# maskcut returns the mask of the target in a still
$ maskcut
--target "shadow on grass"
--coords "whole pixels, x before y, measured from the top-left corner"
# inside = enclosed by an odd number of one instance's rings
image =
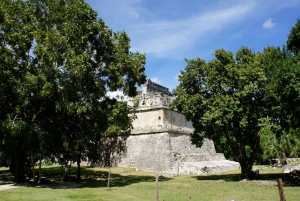
[[[292,176],[288,174],[278,173],[269,173],[265,174],[261,174],[259,178],[251,180],[254,181],[274,181],[279,178],[281,178],[284,186],[289,187],[299,187],[300,185],[300,178],[298,177],[292,177]],[[222,175],[199,175],[191,177],[197,179],[195,180],[204,181],[210,180],[212,181],[221,180],[231,182],[238,182],[242,180],[240,174],[226,174]]]
[[[139,175],[133,175],[134,173],[133,174],[123,175],[115,173],[112,173],[110,179],[110,187],[122,187],[136,183],[145,182],[155,182],[155,176]],[[107,187],[108,175],[108,171],[97,171],[87,170],[88,169],[84,170],[84,174],[87,175],[81,179],[80,183],[82,184],[81,188],[86,188],[84,187],[90,188]],[[173,178],[166,178],[164,177],[159,179],[160,182],[165,181],[171,180]]]
[[[1,171],[0,172],[0,184],[13,183],[13,175],[8,171],[10,170],[3,170]]]
[[[238,181],[242,180],[240,178],[240,174],[230,174],[226,175],[199,175],[191,177],[194,178],[198,180],[216,180],[233,181]]]
[[[192,177],[198,180],[216,180],[233,181],[237,181],[237,182],[242,180],[241,178],[241,174],[227,174],[221,175],[222,174],[218,175],[200,175],[194,176]],[[253,179],[255,180],[275,180],[277,178],[281,178],[282,174],[280,173],[272,173],[268,174],[261,174],[259,179]]]
[[[32,187],[41,186],[44,188],[62,188],[66,189],[71,188],[101,188],[107,187],[108,179],[108,173],[109,169],[105,170],[95,170],[94,168],[84,167],[81,168],[81,179],[79,183],[75,178],[76,176],[77,170],[76,166],[71,168],[71,175],[67,181],[63,178],[62,174],[62,170],[61,166],[52,167],[43,167],[41,171],[42,178],[45,178],[45,182],[40,185],[31,182],[24,186]],[[122,175],[122,173],[111,173],[110,178],[110,187],[122,187],[136,183],[145,182],[155,182],[155,176],[147,175],[136,175],[135,171],[131,174],[127,170],[126,175]],[[161,182],[170,180],[173,178],[160,177],[159,180]],[[38,170],[36,170],[36,175],[38,174]],[[80,185],[73,185],[78,184]]]

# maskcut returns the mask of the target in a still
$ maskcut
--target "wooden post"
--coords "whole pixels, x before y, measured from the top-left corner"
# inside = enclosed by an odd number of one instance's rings
[[[107,189],[105,190],[109,190],[110,180],[111,170],[109,170],[108,178]]]
[[[283,179],[280,178],[276,179],[278,186],[279,193],[280,197],[280,201],[286,201],[284,194],[283,186],[282,181],[282,180]]]
[[[156,201],[158,201],[158,174],[156,174]]]

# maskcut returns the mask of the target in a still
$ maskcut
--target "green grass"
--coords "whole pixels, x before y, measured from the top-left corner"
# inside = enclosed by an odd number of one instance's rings
[[[87,167],[82,169],[82,177],[81,186],[77,188],[60,188],[56,185],[45,185],[40,188],[36,185],[26,186],[8,190],[0,191],[0,200],[6,201],[23,200],[52,200],[67,201],[71,200],[106,201],[111,201],[115,200],[120,201],[132,201],[155,200],[155,173],[149,173],[127,168],[98,168],[100,167],[90,168]],[[197,175],[185,175],[169,178],[159,178],[159,201],[182,201],[186,200],[197,201],[208,201],[212,200],[229,201],[233,200],[236,201],[241,200],[245,201],[260,200],[279,200],[278,188],[274,179],[280,176],[280,167],[275,170],[269,168],[261,172],[263,180],[257,181],[240,181],[239,170],[230,171],[218,174],[201,176]],[[299,200],[300,196],[300,187],[291,187],[285,186],[284,190],[287,201]],[[48,166],[41,169],[45,176],[52,178],[60,174],[61,168],[58,166]],[[110,190],[107,190],[107,176],[110,169],[112,179]],[[73,168],[71,173],[75,176],[76,168]]]
[[[300,163],[300,160],[295,161],[287,164],[290,165],[296,165]]]

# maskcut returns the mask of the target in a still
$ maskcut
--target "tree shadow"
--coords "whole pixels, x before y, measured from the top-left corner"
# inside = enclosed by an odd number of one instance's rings
[[[193,176],[191,177],[197,180],[203,180],[201,181],[208,180],[216,180],[233,181],[240,181],[241,179],[241,175],[239,174],[228,174],[224,175],[201,175]]]
[[[13,183],[14,178],[10,171],[8,170],[4,170],[0,171],[0,184],[4,184]]]
[[[110,187],[122,187],[136,183],[145,182],[155,182],[155,176],[135,175],[124,175],[112,173],[110,179]],[[92,188],[107,187],[108,179],[108,172],[105,172],[101,171],[96,173],[98,175],[92,174],[94,176],[90,176],[87,178],[81,179],[80,183],[83,185],[79,188]],[[171,178],[160,177],[159,180],[161,182],[170,180]]]
[[[85,177],[82,178],[80,182],[83,185],[79,188],[92,188],[107,187],[108,179],[108,175],[109,175],[108,171],[94,171],[91,169],[85,169],[84,172]],[[123,175],[119,173],[111,173],[110,178],[110,187],[122,187],[136,183],[145,182],[154,182],[155,180],[155,176],[139,175],[130,174],[126,175]],[[165,179],[160,179],[160,181],[165,181],[169,179],[170,178],[163,178]]]
[[[296,176],[291,176],[290,174],[276,173],[269,173],[265,174],[260,174],[258,178],[250,181],[274,181],[279,178],[281,178],[284,186],[291,187],[299,187],[300,185],[300,177]],[[207,180],[214,181],[221,180],[231,182],[239,182],[242,180],[240,174],[226,174],[222,175],[202,175],[192,176],[192,178],[193,178],[200,181],[209,181]]]
[[[198,180],[218,180],[231,181],[235,181],[237,182],[242,180],[241,175],[242,174],[227,174],[221,175],[222,174],[218,175],[199,175],[192,177]],[[280,173],[270,173],[266,174],[260,174],[258,178],[254,179],[252,179],[252,181],[259,180],[274,180],[278,178],[281,178],[282,174]]]
[[[24,184],[23,186],[32,187],[52,188],[54,189],[61,188],[65,189],[74,188],[102,188],[107,187],[108,179],[109,169],[105,170],[95,170],[94,168],[84,167],[83,166],[81,170],[82,174],[80,181],[77,181],[76,176],[77,167],[71,167],[71,175],[67,179],[62,176],[62,168],[59,166],[56,167],[44,167],[41,172],[42,178],[41,184],[34,183],[33,181]],[[111,173],[110,178],[110,187],[122,187],[136,183],[145,182],[149,182],[154,183],[156,179],[155,175],[138,175],[132,170],[128,171],[117,173]],[[0,178],[8,178],[7,181],[13,179],[13,177],[10,172],[6,171],[0,171]],[[169,181],[173,178],[159,176],[159,182]],[[36,175],[38,175],[38,171],[36,169]],[[132,175],[130,172],[132,171]]]

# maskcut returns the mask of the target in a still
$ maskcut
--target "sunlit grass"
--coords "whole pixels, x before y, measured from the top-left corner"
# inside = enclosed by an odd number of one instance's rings
[[[293,165],[300,164],[300,160],[295,161],[287,164],[289,165]]]
[[[7,167],[0,167],[0,171],[5,171],[10,169]]]
[[[124,168],[82,167],[82,173],[81,186],[77,188],[72,188],[47,185],[35,186],[37,185],[25,186],[8,190],[0,191],[0,199],[4,201],[9,200],[13,201],[22,200],[60,200],[64,201],[71,200],[101,200],[110,201],[114,200],[121,201],[132,201],[155,200],[155,173],[136,171],[132,168]],[[240,181],[240,170],[235,170],[212,175],[183,175],[171,178],[159,177],[159,200],[172,201],[195,200],[219,200],[223,201],[240,200],[248,201],[257,200],[279,200],[279,195],[275,180],[281,168],[274,170],[268,167],[265,172],[261,171],[262,176],[262,180],[256,181]],[[285,185],[284,190],[287,200],[299,200],[300,194],[300,187],[286,187]],[[42,168],[43,176],[50,177],[61,174],[61,166],[47,166]],[[109,191],[107,189],[107,178],[109,170],[111,171],[111,179]],[[72,176],[76,176],[76,167],[74,166],[71,171]]]

